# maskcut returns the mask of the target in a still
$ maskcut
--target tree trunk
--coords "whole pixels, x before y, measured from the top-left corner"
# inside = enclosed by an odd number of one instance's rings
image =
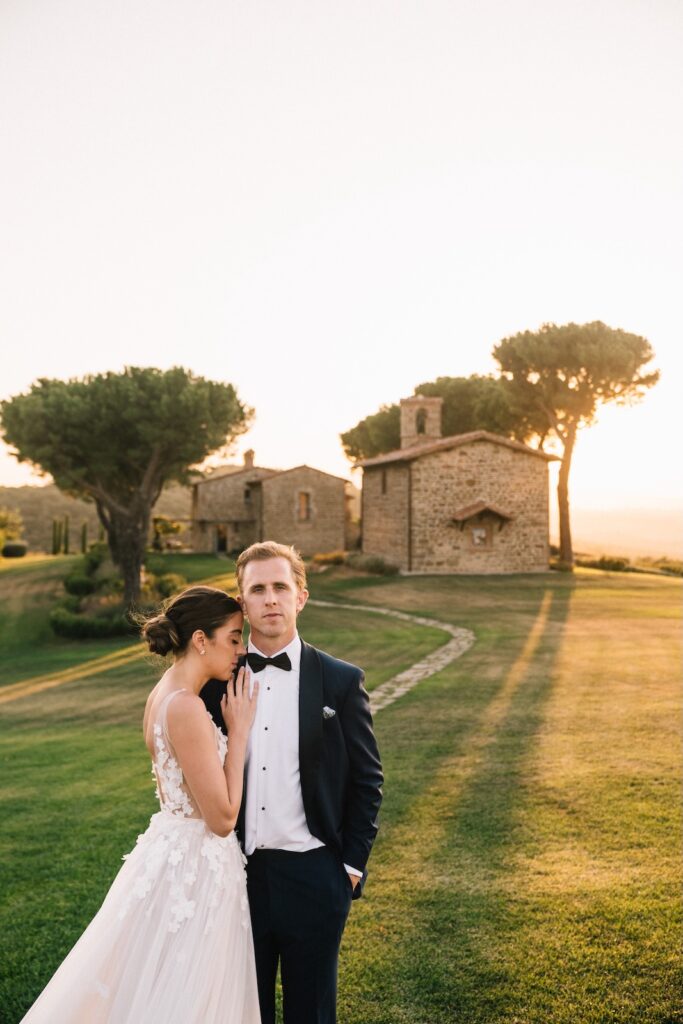
[[[568,428],[564,441],[563,455],[560,467],[557,491],[559,518],[559,555],[560,567],[572,571],[574,566],[574,558],[571,534],[568,484],[572,457],[576,436],[577,426],[573,425]]]
[[[123,578],[125,605],[130,609],[138,602],[140,594],[140,578],[147,542],[151,509],[144,507],[130,509],[125,515],[118,511],[109,510],[108,522],[105,526],[107,532],[110,551],[114,562],[120,570]]]

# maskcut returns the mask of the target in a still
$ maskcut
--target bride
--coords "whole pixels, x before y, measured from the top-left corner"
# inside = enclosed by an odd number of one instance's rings
[[[244,649],[242,639],[243,616],[239,604],[220,589],[198,586],[187,589],[170,602],[164,612],[145,621],[141,632],[153,653],[174,655],[173,663],[149,694],[143,720],[144,739],[151,756],[160,808],[125,861],[97,914],[22,1021],[26,1024],[239,1024],[260,1024],[252,939],[243,856],[233,829],[241,802],[246,745],[256,709],[257,683],[250,699],[245,669],[240,669],[220,705],[229,739],[212,722],[198,693],[210,678],[229,680]]]

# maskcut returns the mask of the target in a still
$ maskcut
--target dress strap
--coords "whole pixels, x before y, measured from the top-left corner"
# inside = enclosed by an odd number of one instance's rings
[[[157,711],[155,718],[155,724],[160,724],[165,739],[169,740],[167,725],[167,717],[168,707],[174,697],[183,692],[187,692],[185,688],[170,691],[162,700]]]

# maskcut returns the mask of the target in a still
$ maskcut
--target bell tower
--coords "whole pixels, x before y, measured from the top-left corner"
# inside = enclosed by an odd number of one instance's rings
[[[442,437],[441,418],[443,399],[437,396],[431,397],[417,395],[400,400],[401,422],[400,420],[401,449],[429,443],[438,440]]]

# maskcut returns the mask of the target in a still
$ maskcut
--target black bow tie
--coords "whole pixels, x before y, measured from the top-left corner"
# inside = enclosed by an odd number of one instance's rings
[[[290,671],[292,667],[290,659],[286,651],[281,653],[272,658],[267,658],[255,652],[248,652],[246,658],[250,668],[256,673],[260,672],[268,665],[272,665],[286,671]]]

